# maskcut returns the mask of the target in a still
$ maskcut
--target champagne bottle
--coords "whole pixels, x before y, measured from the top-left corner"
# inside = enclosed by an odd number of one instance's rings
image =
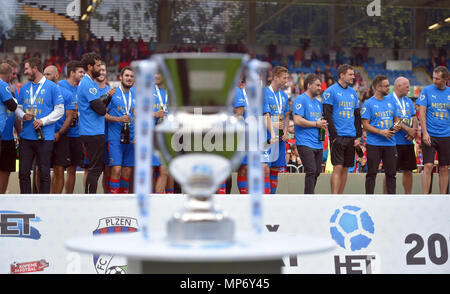
[[[120,143],[123,144],[129,144],[130,142],[130,133],[129,124],[128,122],[124,122],[121,130]]]
[[[70,126],[71,127],[76,127],[78,124],[78,106],[76,102],[73,104],[75,104],[75,108],[74,112],[77,114],[75,114],[76,118],[72,119]]]
[[[45,139],[45,137],[41,126],[40,126],[36,129],[35,127],[35,131],[37,136],[38,141],[44,141]],[[34,122],[36,119],[34,116],[33,118]]]
[[[281,137],[282,138],[284,133],[283,128],[283,119],[281,115],[280,114],[279,121],[279,133],[278,135],[281,141]]]
[[[319,128],[319,141],[325,141],[325,129],[321,128]],[[324,118],[322,115],[321,119],[323,120]]]

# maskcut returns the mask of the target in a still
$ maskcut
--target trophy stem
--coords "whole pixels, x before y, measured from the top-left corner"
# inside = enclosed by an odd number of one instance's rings
[[[167,225],[168,240],[174,242],[179,241],[183,242],[188,241],[195,241],[199,242],[203,241],[214,242],[232,242],[234,239],[234,222],[223,214],[221,211],[217,211],[214,207],[210,197],[188,195],[188,200],[185,204],[185,210],[174,214],[174,215]]]

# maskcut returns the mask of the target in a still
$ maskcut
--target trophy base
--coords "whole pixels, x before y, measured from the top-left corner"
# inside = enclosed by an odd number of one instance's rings
[[[221,220],[209,221],[204,220],[198,221],[185,221],[175,218],[169,219],[167,226],[167,237],[170,242],[192,242],[200,241],[198,242],[228,243],[234,241],[234,232],[235,228],[234,221],[225,217]]]

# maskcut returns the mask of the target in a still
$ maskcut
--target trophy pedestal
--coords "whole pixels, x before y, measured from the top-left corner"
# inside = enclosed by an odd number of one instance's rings
[[[166,235],[162,233],[150,233],[150,240],[144,240],[141,233],[124,233],[71,239],[65,244],[68,250],[91,254],[105,254],[126,257],[128,261],[128,273],[137,274],[145,273],[174,274],[259,274],[282,273],[283,258],[288,256],[316,254],[332,250],[336,247],[335,242],[329,238],[323,238],[266,233],[259,235],[240,233],[236,234],[234,242],[192,242],[176,243],[168,241]]]
[[[175,242],[197,241],[218,242],[232,242],[234,238],[234,223],[230,218],[225,218],[219,221],[205,221],[185,222],[180,219],[172,218],[167,222],[167,228],[168,240]]]

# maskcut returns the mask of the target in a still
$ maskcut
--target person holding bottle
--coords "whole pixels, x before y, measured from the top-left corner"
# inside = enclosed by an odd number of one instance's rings
[[[323,119],[323,112],[322,103],[316,97],[321,93],[321,82],[319,77],[315,74],[309,74],[305,80],[305,85],[306,91],[302,94],[296,97],[293,105],[293,109],[295,129],[295,139],[300,158],[305,170],[305,179],[304,194],[314,194],[315,187],[319,176],[321,172],[323,149],[323,142],[325,138],[325,132],[328,126],[327,121]]]
[[[46,79],[43,73],[43,66],[41,60],[37,58],[30,58],[24,62],[24,73],[30,81],[20,88],[16,113],[19,119],[23,121],[23,127],[20,135],[19,152],[19,174],[20,190],[21,194],[31,194],[31,185],[30,174],[32,167],[33,158],[36,157],[38,166],[40,173],[40,193],[45,194],[50,194],[50,174],[51,160],[53,148],[55,124],[64,114],[64,101],[60,91],[55,83]]]

